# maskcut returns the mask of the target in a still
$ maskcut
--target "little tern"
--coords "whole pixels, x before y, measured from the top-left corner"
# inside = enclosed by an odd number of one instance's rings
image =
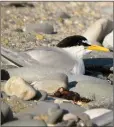
[[[56,47],[39,47],[35,49],[31,49],[23,52],[16,52],[9,50],[6,49],[2,47],[1,50],[1,55],[13,62],[14,60],[15,62],[15,64],[19,65],[19,62],[21,66],[38,65],[43,65],[49,67],[55,68],[55,72],[58,69],[62,71],[63,70],[69,71],[74,74],[83,74],[85,73],[85,69],[83,61],[82,57],[83,59],[84,54],[91,52],[92,52],[92,50],[102,51],[107,52],[109,51],[109,49],[96,45],[91,45],[85,37],[78,35],[73,35],[75,36],[71,36],[67,37],[58,43]]]

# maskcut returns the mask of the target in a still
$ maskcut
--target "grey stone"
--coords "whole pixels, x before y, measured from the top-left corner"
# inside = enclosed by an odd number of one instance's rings
[[[85,114],[89,115],[90,118],[93,119],[97,117],[101,116],[106,113],[110,112],[111,110],[103,108],[96,108],[94,109],[90,109],[84,112]]]
[[[56,12],[56,17],[59,18],[66,19],[71,17],[66,13],[62,11],[61,12],[60,10]]]
[[[110,70],[111,71],[113,72],[114,68],[113,70],[114,67],[111,67]]]
[[[14,117],[19,120],[29,120],[33,119],[33,116],[31,114],[23,113],[24,114],[15,115]]]
[[[105,36],[104,40],[103,41],[103,46],[111,50],[113,50],[113,30],[112,32]]]
[[[112,21],[108,19],[102,18],[98,20],[90,26],[87,30],[83,35],[84,36],[91,42],[92,42],[93,45],[95,42],[100,42],[101,44],[101,42],[107,34],[111,32],[113,28],[113,21]]]
[[[59,105],[61,109],[65,110],[67,112],[74,114],[81,113],[85,111],[85,109],[84,108],[77,105],[73,105],[72,103],[62,103]]]
[[[47,122],[48,123],[52,124],[56,124],[58,122],[62,120],[63,115],[64,111],[61,109],[59,109],[49,115]]]
[[[48,115],[50,115],[55,112],[59,109],[61,109],[59,107],[55,107],[53,108],[49,108],[48,111]]]
[[[108,81],[100,79],[95,77],[84,75],[78,75],[68,74],[68,80],[69,82],[68,87],[71,87],[72,85],[72,83],[75,87],[77,83],[81,81],[83,81],[81,82],[87,81],[91,83],[105,84],[109,83],[108,82]]]
[[[89,116],[90,115],[88,115],[84,113],[80,113],[82,114],[78,114],[78,118],[79,118],[83,121],[86,126],[92,126],[92,122]]]
[[[112,82],[113,82],[114,76],[113,74],[109,74],[108,79]]]
[[[61,87],[67,88],[68,83],[68,79],[66,75],[64,74],[58,74],[54,75],[50,75],[41,80],[33,82],[31,85],[32,86],[37,90],[41,90],[45,91],[50,94],[52,94],[56,91]]]
[[[2,123],[13,120],[13,113],[11,109],[6,103],[2,102],[1,103],[1,109],[2,119]]]
[[[34,96],[35,98],[36,93],[35,89],[31,87],[28,83],[23,80],[22,78],[14,76],[15,77],[11,77],[6,83],[4,87],[4,91],[5,91],[7,95],[11,96],[15,95],[20,98],[24,100],[29,100],[33,98]],[[18,87],[18,91],[17,89]]]
[[[85,80],[84,82],[84,80],[79,82],[78,82],[75,87],[70,89],[72,91],[79,93],[82,97],[86,97],[90,99],[92,99],[92,98],[96,100],[99,100],[105,98],[111,98],[113,95],[113,89],[111,85],[105,82],[106,83],[98,82],[100,83],[90,80],[92,81],[89,81]]]
[[[46,123],[42,120],[16,120],[14,121],[8,122],[2,125],[3,126],[38,126],[36,127],[40,126],[44,126],[47,127]]]
[[[77,116],[71,113],[67,113],[69,114],[65,114],[63,117],[64,122],[65,121],[70,120],[75,120],[77,123],[78,119]]]
[[[60,106],[51,102],[41,101],[39,101],[36,106],[25,108],[27,109],[21,110],[20,114],[21,113],[28,113],[32,115],[44,115],[48,113],[48,109],[51,108],[57,108]]]
[[[53,25],[47,22],[40,22],[42,23],[33,24],[29,24],[25,26],[23,30],[26,32],[34,32],[39,33],[52,34],[54,33],[54,29]]]

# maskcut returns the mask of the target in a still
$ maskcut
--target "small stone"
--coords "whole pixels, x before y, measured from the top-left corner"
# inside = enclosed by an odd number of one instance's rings
[[[37,105],[30,107],[25,108],[27,109],[21,110],[20,114],[21,113],[28,113],[35,116],[40,115],[46,115],[48,113],[48,109],[51,108],[57,108],[60,106],[51,102],[42,101],[38,101],[40,102],[37,102]]]
[[[103,41],[103,46],[113,51],[113,30],[112,32],[105,36],[104,40]]]
[[[50,75],[41,80],[34,82],[31,84],[36,90],[41,90],[45,91],[49,94],[52,94],[60,88],[60,87],[67,88],[68,82],[67,76],[64,74],[57,74],[53,75]]]
[[[30,24],[26,25],[24,29],[23,30],[23,31],[30,32],[40,33],[49,34],[53,34],[54,33],[54,29],[53,25],[49,24],[51,23],[45,22],[41,22],[43,23],[34,24]]]
[[[54,124],[60,121],[62,118],[64,111],[61,109],[59,109],[57,110],[51,114],[50,114],[48,118],[47,123]]]
[[[87,126],[92,126],[92,122],[90,118],[87,114],[83,113],[82,113],[78,115],[78,119],[79,118],[83,121],[79,124],[85,124]]]
[[[14,95],[24,100],[29,100],[33,98],[34,96],[35,98],[36,93],[35,89],[32,88],[29,84],[25,82],[22,78],[13,76],[13,77],[10,78],[6,83],[4,87],[4,89],[7,95],[12,96]]]
[[[51,114],[55,112],[59,109],[61,109],[59,107],[55,107],[53,108],[49,108],[48,111],[48,115],[53,115]]]
[[[72,127],[76,126],[76,124],[75,120],[69,120],[67,124],[67,127]]]
[[[25,114],[15,115],[15,117],[16,119],[21,120],[29,120],[33,119],[33,116],[31,114],[23,113]]]
[[[114,70],[113,67],[112,68],[111,66],[110,71],[114,72],[112,71]]]
[[[66,13],[62,11],[61,12],[60,10],[56,12],[56,17],[60,19],[60,18],[65,19],[67,19],[71,17]]]
[[[84,80],[86,81],[80,81],[75,85],[77,86],[70,89],[71,91],[79,93],[81,97],[86,97],[88,99],[98,101],[99,99],[99,101],[103,99],[103,100],[107,99],[107,100],[109,99],[110,100],[113,95],[113,90],[111,85],[107,82],[103,83],[104,82],[97,82],[90,80],[91,81]]]
[[[101,42],[107,34],[111,32],[113,29],[113,22],[112,21],[108,19],[102,19],[104,18],[97,20],[96,22],[91,25],[83,35],[85,37],[93,44],[95,44],[95,42],[100,42],[101,44]]]
[[[113,81],[114,77],[114,74],[109,74],[108,78],[110,81],[112,85],[113,83],[114,79]]]
[[[110,112],[111,110],[103,108],[96,108],[94,109],[90,109],[84,112],[86,114],[92,119],[96,118],[105,114],[106,113]]]
[[[15,127],[20,126],[34,126],[38,127],[39,126],[43,126],[47,127],[46,123],[42,120],[17,120],[9,122],[8,122],[2,125],[3,126],[17,126]]]
[[[59,107],[69,113],[76,114],[84,112],[86,109],[77,105],[75,105],[71,103],[62,103],[58,106],[61,106]]]
[[[7,122],[13,120],[13,113],[11,109],[7,104],[2,102],[1,105],[1,111],[2,119],[2,123]]]
[[[68,120],[75,120],[77,123],[78,119],[77,116],[71,113],[67,113],[69,114],[65,114],[63,117],[63,120],[67,121]]]

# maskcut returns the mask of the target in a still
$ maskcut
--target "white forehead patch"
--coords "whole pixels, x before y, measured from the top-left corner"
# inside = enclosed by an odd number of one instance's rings
[[[82,42],[85,43],[90,44],[92,43],[87,40],[83,40]]]

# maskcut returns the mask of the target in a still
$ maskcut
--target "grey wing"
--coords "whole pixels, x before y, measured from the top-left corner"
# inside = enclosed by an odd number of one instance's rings
[[[69,55],[69,54],[61,49],[52,47],[39,47],[39,48],[32,50],[30,50],[26,51],[26,55],[27,53],[31,58],[36,60],[36,62],[37,60],[39,64],[46,65],[53,67],[60,68],[68,69],[72,69],[76,63],[75,59],[74,59],[70,56]]]

